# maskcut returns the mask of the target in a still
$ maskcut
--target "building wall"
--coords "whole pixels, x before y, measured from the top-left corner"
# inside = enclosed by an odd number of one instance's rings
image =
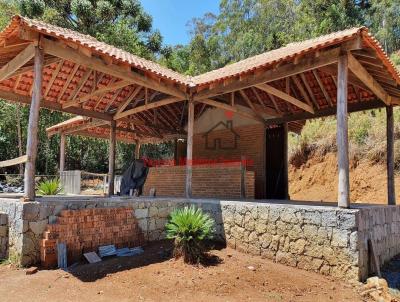
[[[239,163],[231,163],[233,164],[199,165],[193,166],[192,179],[192,196],[198,198],[228,198],[239,199],[241,196],[241,168]],[[162,196],[185,197],[185,190],[186,166],[163,166],[149,168],[149,172],[144,186],[143,195],[148,196],[152,188],[155,188],[157,196]],[[246,171],[245,176],[245,185],[246,198],[254,199],[254,172],[250,171]]]
[[[9,243],[8,232],[9,228],[8,227],[8,215],[0,212],[0,260],[5,259],[8,257],[8,247]]]
[[[264,133],[264,126],[260,124],[244,125],[236,128],[234,123],[233,125],[233,129],[238,136],[235,147],[234,137],[229,129],[221,129],[221,127],[210,132],[206,137],[206,133],[195,133],[193,141],[193,154],[194,164],[198,161],[216,160],[217,161],[240,161],[243,156],[246,161],[247,170],[255,172],[255,198],[260,200],[263,196],[265,179],[264,162],[264,144],[265,140]],[[216,148],[207,148],[207,139],[209,147],[214,145],[215,140],[221,141],[222,147],[226,147],[228,149],[220,148],[218,146],[218,142]]]

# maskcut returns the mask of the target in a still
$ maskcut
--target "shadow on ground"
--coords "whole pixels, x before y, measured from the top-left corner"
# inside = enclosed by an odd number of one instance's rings
[[[167,261],[173,258],[173,244],[169,241],[161,241],[150,243],[144,247],[144,253],[140,255],[128,257],[114,257],[104,258],[102,262],[90,264],[82,262],[69,269],[68,272],[83,282],[92,282],[107,277],[107,275],[114,274],[122,271],[129,270]],[[218,256],[208,253],[203,262],[199,265],[208,266],[218,266],[222,261]],[[225,247],[223,244],[213,244],[212,249],[221,249]],[[181,258],[177,261],[183,261]]]

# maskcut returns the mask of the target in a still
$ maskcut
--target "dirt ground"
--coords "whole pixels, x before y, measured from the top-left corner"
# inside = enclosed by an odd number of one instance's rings
[[[213,257],[208,266],[194,266],[186,265],[180,260],[170,259],[170,244],[161,241],[145,248],[145,253],[139,256],[115,258],[109,259],[97,264],[81,264],[68,273],[62,270],[43,270],[33,275],[26,275],[24,269],[17,269],[6,265],[0,266],[0,301],[136,301],[283,301],[362,301],[353,286],[347,283],[336,281],[318,274],[280,265],[268,260],[244,254],[229,248],[211,251]]]
[[[311,158],[299,168],[295,168],[294,166],[290,166],[289,175],[289,185],[290,195],[292,200],[324,201],[337,201],[337,182],[338,176],[336,155],[331,153],[322,158]],[[357,202],[381,204],[387,204],[387,199],[386,166],[382,164],[372,164],[366,160],[361,160],[357,163],[351,162],[350,177],[351,200]],[[400,176],[396,174],[395,181],[396,188],[400,188]],[[396,198],[400,203],[400,190],[396,190]]]

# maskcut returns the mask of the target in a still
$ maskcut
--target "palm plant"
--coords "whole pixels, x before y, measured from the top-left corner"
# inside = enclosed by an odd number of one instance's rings
[[[53,178],[55,179],[45,180],[40,182],[37,186],[37,193],[40,195],[56,195],[60,193],[62,193],[63,190],[62,189],[60,181],[58,178]]]
[[[192,206],[178,209],[171,213],[168,223],[166,225],[167,239],[174,239],[174,255],[176,258],[183,257],[185,263],[192,263],[190,264],[198,263],[202,260],[207,249],[205,241],[213,238],[214,228],[214,220],[200,209]]]

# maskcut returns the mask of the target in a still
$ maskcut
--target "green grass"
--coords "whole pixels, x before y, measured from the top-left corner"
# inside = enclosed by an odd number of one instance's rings
[[[45,180],[41,182],[37,185],[37,193],[40,195],[55,195],[59,194],[63,192],[63,190],[61,186],[60,180],[56,178],[48,180]]]
[[[386,113],[385,109],[375,109],[362,112],[353,113],[349,115],[348,123],[349,127],[349,137],[350,155],[356,158],[369,160],[374,163],[384,163],[386,159]],[[303,163],[311,156],[322,156],[329,152],[336,152],[336,121],[335,117],[328,117],[307,121],[300,135],[291,133],[289,136],[289,157],[292,164],[299,165]],[[395,132],[395,166],[396,170],[400,170],[400,108],[394,108]]]

